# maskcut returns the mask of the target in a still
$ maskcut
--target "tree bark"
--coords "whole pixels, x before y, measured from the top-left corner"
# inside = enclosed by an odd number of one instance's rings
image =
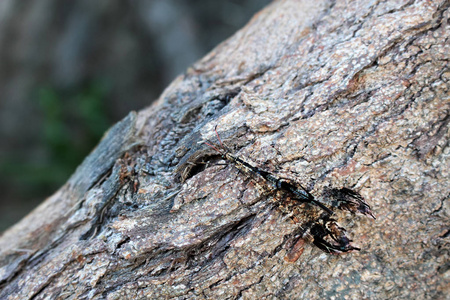
[[[132,113],[113,127],[65,185],[33,212],[1,236],[0,299],[186,299],[190,298],[211,299],[386,299],[390,298],[443,299],[448,292],[449,262],[449,107],[449,1],[285,1],[275,2],[255,16],[249,24],[198,62],[169,86],[154,105],[137,113]],[[336,211],[339,221],[361,250],[341,255],[330,255],[307,243],[299,233],[318,209],[310,204],[298,204],[295,221],[279,207],[286,199],[268,191],[251,176],[241,172],[203,142],[219,143],[214,131],[215,125],[223,144],[235,155],[260,168],[302,184],[315,198],[325,201],[326,189],[346,187],[356,190],[369,202],[377,219]]]

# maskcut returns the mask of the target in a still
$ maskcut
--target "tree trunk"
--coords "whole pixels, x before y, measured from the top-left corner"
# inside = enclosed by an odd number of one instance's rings
[[[154,105],[137,113],[132,113],[112,128],[64,186],[27,217],[1,236],[0,299],[157,299],[176,298],[235,299],[386,299],[390,298],[443,299],[448,292],[449,262],[449,105],[449,1],[313,1],[278,0],[255,16],[247,26],[219,46],[172,83]],[[223,144],[235,156],[266,172],[302,185],[316,199],[331,208],[327,190],[346,187],[359,192],[371,206],[376,220],[333,209],[335,217],[361,250],[331,256],[308,242],[306,229],[321,209],[308,202],[282,208],[291,199],[254,174],[242,172],[204,142],[221,147],[214,130],[215,126]]]

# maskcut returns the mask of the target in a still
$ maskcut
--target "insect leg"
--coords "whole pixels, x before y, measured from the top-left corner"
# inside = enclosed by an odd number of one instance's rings
[[[330,215],[334,214],[333,213],[330,209],[320,202],[314,199],[314,196],[307,191],[299,184],[295,185],[291,184],[288,180],[281,178],[276,179],[276,184],[277,188],[288,191],[292,193],[297,196],[299,201],[311,203],[319,207],[329,214]]]
[[[360,248],[356,247],[351,244],[352,240],[349,239],[345,234],[345,229],[338,225],[335,219],[325,216],[314,223],[310,230],[310,233],[313,237],[313,242],[317,247],[326,252],[336,254],[342,253],[349,252],[353,250],[360,250]],[[331,241],[326,240],[327,236],[331,238]]]
[[[324,194],[327,198],[328,196],[331,200],[331,204],[339,209],[346,210],[352,213],[359,213],[370,216],[374,219],[376,219],[372,212],[370,206],[366,202],[362,196],[358,193],[350,189],[344,187],[340,189],[334,188],[326,190]]]

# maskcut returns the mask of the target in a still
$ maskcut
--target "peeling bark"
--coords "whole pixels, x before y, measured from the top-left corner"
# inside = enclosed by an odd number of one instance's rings
[[[247,26],[219,46],[174,81],[151,107],[130,115],[114,126],[66,184],[32,213],[1,236],[0,299],[106,299],[175,298],[258,299],[271,298],[340,299],[344,298],[371,299],[403,298],[420,299],[443,299],[448,292],[449,260],[449,87],[449,1],[319,2],[286,0],[275,2],[253,18]],[[348,187],[359,192],[372,205],[377,221],[340,212],[339,218],[362,251],[338,256],[327,255],[299,238],[300,230],[314,212],[314,207],[303,203],[296,212],[297,225],[278,206],[278,195],[265,192],[254,179],[222,161],[214,150],[201,142],[217,140],[213,129],[216,125],[223,142],[236,155],[266,170],[301,183],[318,199],[325,200],[326,189]]]

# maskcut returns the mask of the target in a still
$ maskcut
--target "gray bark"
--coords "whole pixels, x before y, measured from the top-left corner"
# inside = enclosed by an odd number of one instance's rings
[[[286,0],[275,2],[254,17],[249,24],[175,80],[151,107],[130,115],[114,126],[66,184],[27,217],[3,234],[0,240],[1,257],[0,270],[0,299],[164,299],[168,298],[265,299],[385,299],[389,298],[442,299],[448,294],[449,260],[449,90],[449,1],[321,2]],[[327,187],[349,187],[358,191],[371,205],[377,220],[339,212],[339,220],[362,251],[338,255],[327,254],[296,236],[317,208],[301,204],[294,223],[278,206],[283,200],[276,194],[266,193],[254,179],[223,163],[213,149],[202,143],[207,140],[218,143],[213,129],[216,125],[222,141],[236,155],[266,170],[301,183],[321,200]]]

